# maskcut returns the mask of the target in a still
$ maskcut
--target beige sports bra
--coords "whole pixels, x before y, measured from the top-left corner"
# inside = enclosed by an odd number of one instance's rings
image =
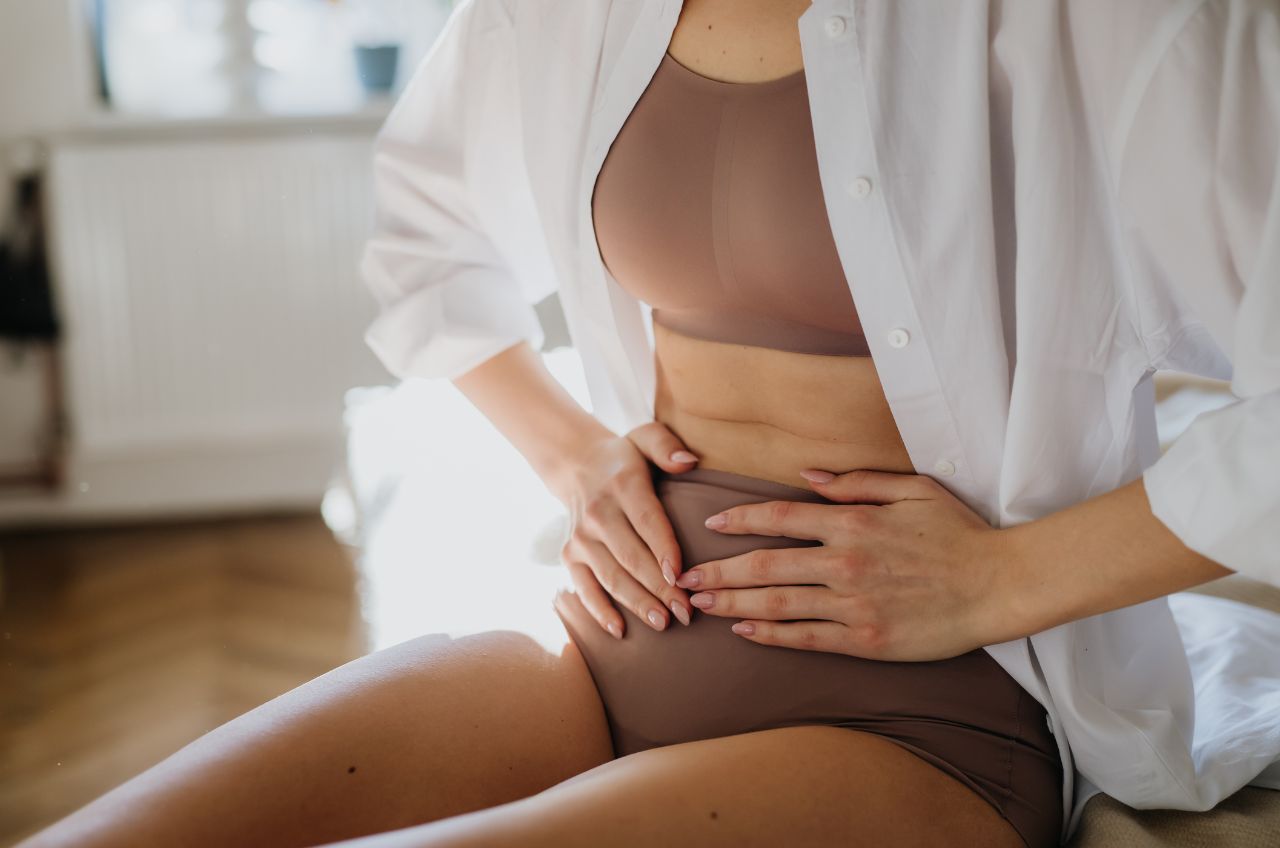
[[[717,81],[690,70],[667,53],[611,146],[599,174],[591,200],[598,245],[606,267],[623,288],[652,307],[652,320],[677,332],[708,340],[826,355],[866,356],[870,354],[835,246],[821,189],[804,70],[758,84]]]

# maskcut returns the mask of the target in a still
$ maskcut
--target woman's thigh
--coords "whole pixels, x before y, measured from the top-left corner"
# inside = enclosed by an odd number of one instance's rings
[[[955,779],[892,742],[870,733],[831,726],[792,726],[654,748],[610,761],[521,801],[414,828],[345,843],[350,848],[458,848],[514,846],[537,848],[588,846],[753,846],[984,846],[988,848],[1026,848],[1018,833],[992,806]]]
[[[613,751],[601,702],[583,659],[571,641],[555,652],[518,631],[493,631],[457,638],[439,634],[420,637],[347,663],[223,725],[36,836],[23,846],[250,845],[312,845],[427,822],[525,798],[612,758]]]

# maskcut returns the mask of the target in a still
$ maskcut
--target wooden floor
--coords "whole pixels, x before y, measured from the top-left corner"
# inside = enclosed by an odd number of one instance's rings
[[[0,823],[0,845],[9,845],[88,802],[209,730],[275,696],[367,652],[354,557],[316,514],[0,535]]]

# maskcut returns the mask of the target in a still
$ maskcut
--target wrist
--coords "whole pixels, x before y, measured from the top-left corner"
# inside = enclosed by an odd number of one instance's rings
[[[1041,632],[1065,623],[1155,599],[1231,572],[1188,548],[1151,513],[1139,476],[1130,483],[1047,515],[1000,530],[999,557],[1004,578],[999,591],[1011,622],[1025,635]]]
[[[566,438],[546,446],[539,456],[530,458],[530,463],[549,491],[563,503],[567,503],[576,486],[581,470],[588,466],[597,447],[618,437],[594,417],[589,415],[590,420],[564,433]]]
[[[1036,565],[1044,561],[1035,554],[1034,521],[1023,524],[991,530],[989,553],[996,577],[996,584],[993,588],[993,616],[1003,637],[998,641],[1007,641],[1040,632],[1060,623],[1054,616],[1062,613],[1061,597],[1056,610],[1053,603],[1045,600],[1055,592],[1047,574]]]

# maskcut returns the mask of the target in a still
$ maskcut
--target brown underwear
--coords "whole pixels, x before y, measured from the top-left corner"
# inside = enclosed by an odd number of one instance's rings
[[[832,725],[874,733],[894,742],[968,786],[1007,819],[1031,848],[1060,844],[1062,766],[1044,708],[980,648],[950,659],[924,662],[875,661],[846,655],[757,644],[730,631],[736,618],[712,616],[694,608],[689,627],[673,621],[660,633],[618,604],[626,623],[625,637],[619,641],[599,627],[574,593],[561,593],[555,609],[586,661],[604,703],[616,756],[683,742],[796,725]],[[780,499],[832,503],[814,491],[719,470],[699,468],[673,475],[651,465],[656,491],[673,525],[686,567],[763,547],[778,548],[820,545],[816,540],[718,533],[703,526],[705,518],[730,506]]]

